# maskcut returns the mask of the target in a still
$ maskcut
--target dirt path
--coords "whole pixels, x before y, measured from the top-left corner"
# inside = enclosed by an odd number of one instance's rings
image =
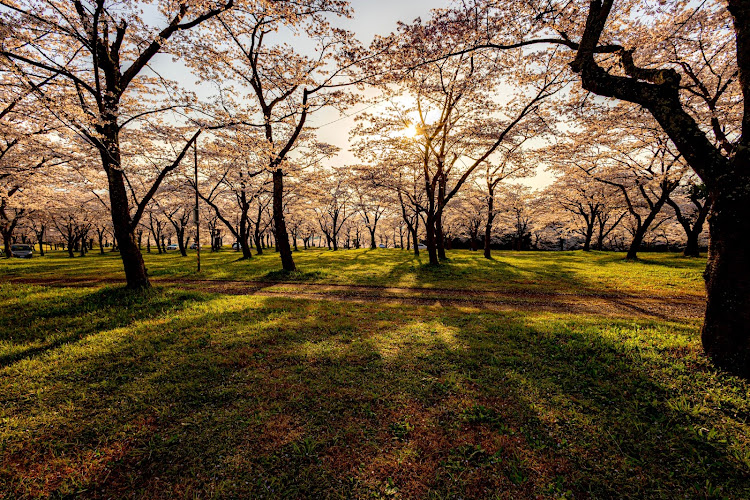
[[[182,289],[237,295],[248,295],[357,302],[375,302],[393,305],[416,305],[436,307],[463,307],[473,309],[497,311],[525,310],[618,317],[656,318],[665,320],[696,319],[703,316],[706,301],[702,297],[683,295],[666,298],[655,296],[633,296],[613,293],[607,294],[546,293],[528,291],[478,291],[437,288],[419,288],[285,282],[204,280],[187,278],[153,278],[154,283]],[[124,284],[124,280],[88,278],[14,278],[6,281],[19,283],[61,287],[93,287]]]

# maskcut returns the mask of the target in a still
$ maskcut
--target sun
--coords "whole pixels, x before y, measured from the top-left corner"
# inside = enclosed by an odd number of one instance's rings
[[[403,136],[407,138],[413,138],[417,135],[418,131],[417,128],[414,124],[410,124],[404,129],[403,134]]]

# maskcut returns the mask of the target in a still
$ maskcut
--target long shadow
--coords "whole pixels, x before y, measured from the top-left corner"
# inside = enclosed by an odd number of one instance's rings
[[[205,300],[203,296],[193,293],[180,292],[168,293],[160,289],[136,292],[120,287],[106,287],[92,291],[76,292],[76,297],[71,301],[64,293],[50,298],[44,297],[34,300],[34,293],[42,288],[28,289],[26,299],[17,304],[0,304],[0,340],[18,345],[20,349],[0,356],[0,368],[9,366],[16,362],[38,356],[66,344],[77,342],[103,330],[125,327],[134,323],[157,317],[184,307],[186,303]],[[30,341],[41,345],[25,347]],[[21,323],[17,323],[19,317],[28,319]]]
[[[489,497],[498,490],[517,498],[572,494],[600,498],[622,497],[698,496],[706,492],[706,480],[730,496],[748,496],[748,472],[732,459],[719,440],[707,442],[688,429],[706,424],[697,417],[669,407],[674,375],[668,368],[680,359],[657,347],[632,348],[624,333],[656,328],[657,323],[612,320],[570,325],[563,320],[512,314],[467,314],[454,308],[408,308],[298,300],[219,297],[163,317],[163,321],[137,321],[125,336],[104,339],[97,353],[65,354],[33,374],[28,382],[54,384],[56,388],[15,407],[14,418],[38,422],[8,441],[4,463],[56,474],[56,467],[85,468],[91,472],[79,487],[104,498],[134,492],[142,496],[167,496],[188,490],[198,496],[271,498],[290,497],[368,497],[388,491],[389,479],[404,497],[437,496]],[[623,342],[600,334],[602,327],[623,330]],[[696,335],[691,326],[677,325],[675,335]],[[54,456],[79,457],[61,465]],[[76,480],[70,474],[57,491]],[[695,376],[685,373],[685,388]]]

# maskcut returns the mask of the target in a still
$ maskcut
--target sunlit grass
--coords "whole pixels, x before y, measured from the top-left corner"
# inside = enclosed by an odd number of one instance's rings
[[[278,272],[280,265],[278,255],[271,250],[248,261],[239,260],[239,253],[228,250],[202,253],[202,272],[197,274],[195,253],[182,258],[177,251],[162,255],[144,253],[149,274],[155,279],[193,279],[297,281],[322,283],[472,290],[516,290],[565,293],[616,293],[664,296],[672,294],[703,295],[702,275],[705,259],[687,259],[676,254],[643,253],[637,262],[626,261],[621,253],[599,252],[495,252],[492,260],[484,259],[480,253],[461,250],[449,252],[450,260],[438,268],[426,266],[426,256],[415,257],[408,251],[393,249],[330,251],[324,248],[295,252],[294,257],[300,272],[290,276]],[[9,277],[46,278],[74,277],[125,279],[118,253],[95,254],[71,259],[63,252],[54,252],[42,258],[36,257],[30,260],[14,259],[0,259],[0,275]]]
[[[493,312],[476,308],[221,295],[162,286],[140,294],[113,287],[64,288],[3,283],[0,294],[0,499],[45,496],[123,497],[324,498],[573,498],[745,498],[750,497],[749,384],[714,370],[700,351],[699,321],[564,314],[524,310]],[[469,289],[456,275],[475,280],[483,290],[516,285],[518,291],[569,291],[610,292],[618,283],[623,293],[659,293],[654,282],[673,283],[677,294],[700,294],[701,262],[667,255],[645,255],[642,263],[625,263],[616,255],[502,253],[491,263],[470,252],[455,252],[444,270],[429,272],[398,251],[332,253],[318,250],[296,254],[301,268],[321,281],[394,285],[413,278],[412,286]],[[117,275],[118,260],[108,256],[70,260],[56,257],[1,263],[16,276],[76,276],[75,266],[90,266],[90,273]],[[275,255],[235,264],[227,253],[206,257],[206,275],[230,279],[252,279],[266,275],[276,264]],[[148,267],[161,263],[164,276],[191,276],[178,256],[151,256]],[[366,270],[342,270],[358,258]],[[492,283],[493,276],[516,284]],[[218,274],[221,261],[231,269]]]

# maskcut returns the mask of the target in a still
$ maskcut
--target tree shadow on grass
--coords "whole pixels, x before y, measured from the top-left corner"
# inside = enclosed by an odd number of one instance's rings
[[[52,289],[37,287],[25,287],[23,299],[17,303],[0,303],[0,341],[4,341],[11,351],[0,355],[0,368],[31,357],[37,356],[68,343],[79,341],[102,330],[125,327],[133,323],[164,315],[183,307],[188,302],[203,301],[206,297],[193,293],[155,288],[142,291],[134,291],[121,287],[106,287],[94,290],[57,289],[54,294],[45,294]]]
[[[5,416],[17,421],[6,442],[3,477],[11,492],[21,491],[22,481],[61,495],[83,490],[95,498],[131,494],[164,498],[174,495],[269,498],[292,497],[369,497],[399,490],[404,497],[446,496],[491,497],[499,491],[517,499],[542,496],[647,497],[705,495],[707,480],[725,495],[741,497],[748,492],[748,475],[720,442],[700,438],[691,428],[709,425],[705,414],[687,414],[671,402],[678,388],[691,403],[704,396],[690,384],[717,376],[702,366],[678,367],[696,361],[669,346],[696,334],[690,325],[592,318],[572,323],[569,317],[476,313],[454,308],[409,307],[268,298],[216,297],[171,315],[132,323],[126,335],[105,331],[92,348],[58,353],[53,363],[11,375],[5,380],[16,393],[21,379],[35,387],[49,387],[35,399],[6,406]],[[743,388],[724,382],[711,388],[724,395]]]

